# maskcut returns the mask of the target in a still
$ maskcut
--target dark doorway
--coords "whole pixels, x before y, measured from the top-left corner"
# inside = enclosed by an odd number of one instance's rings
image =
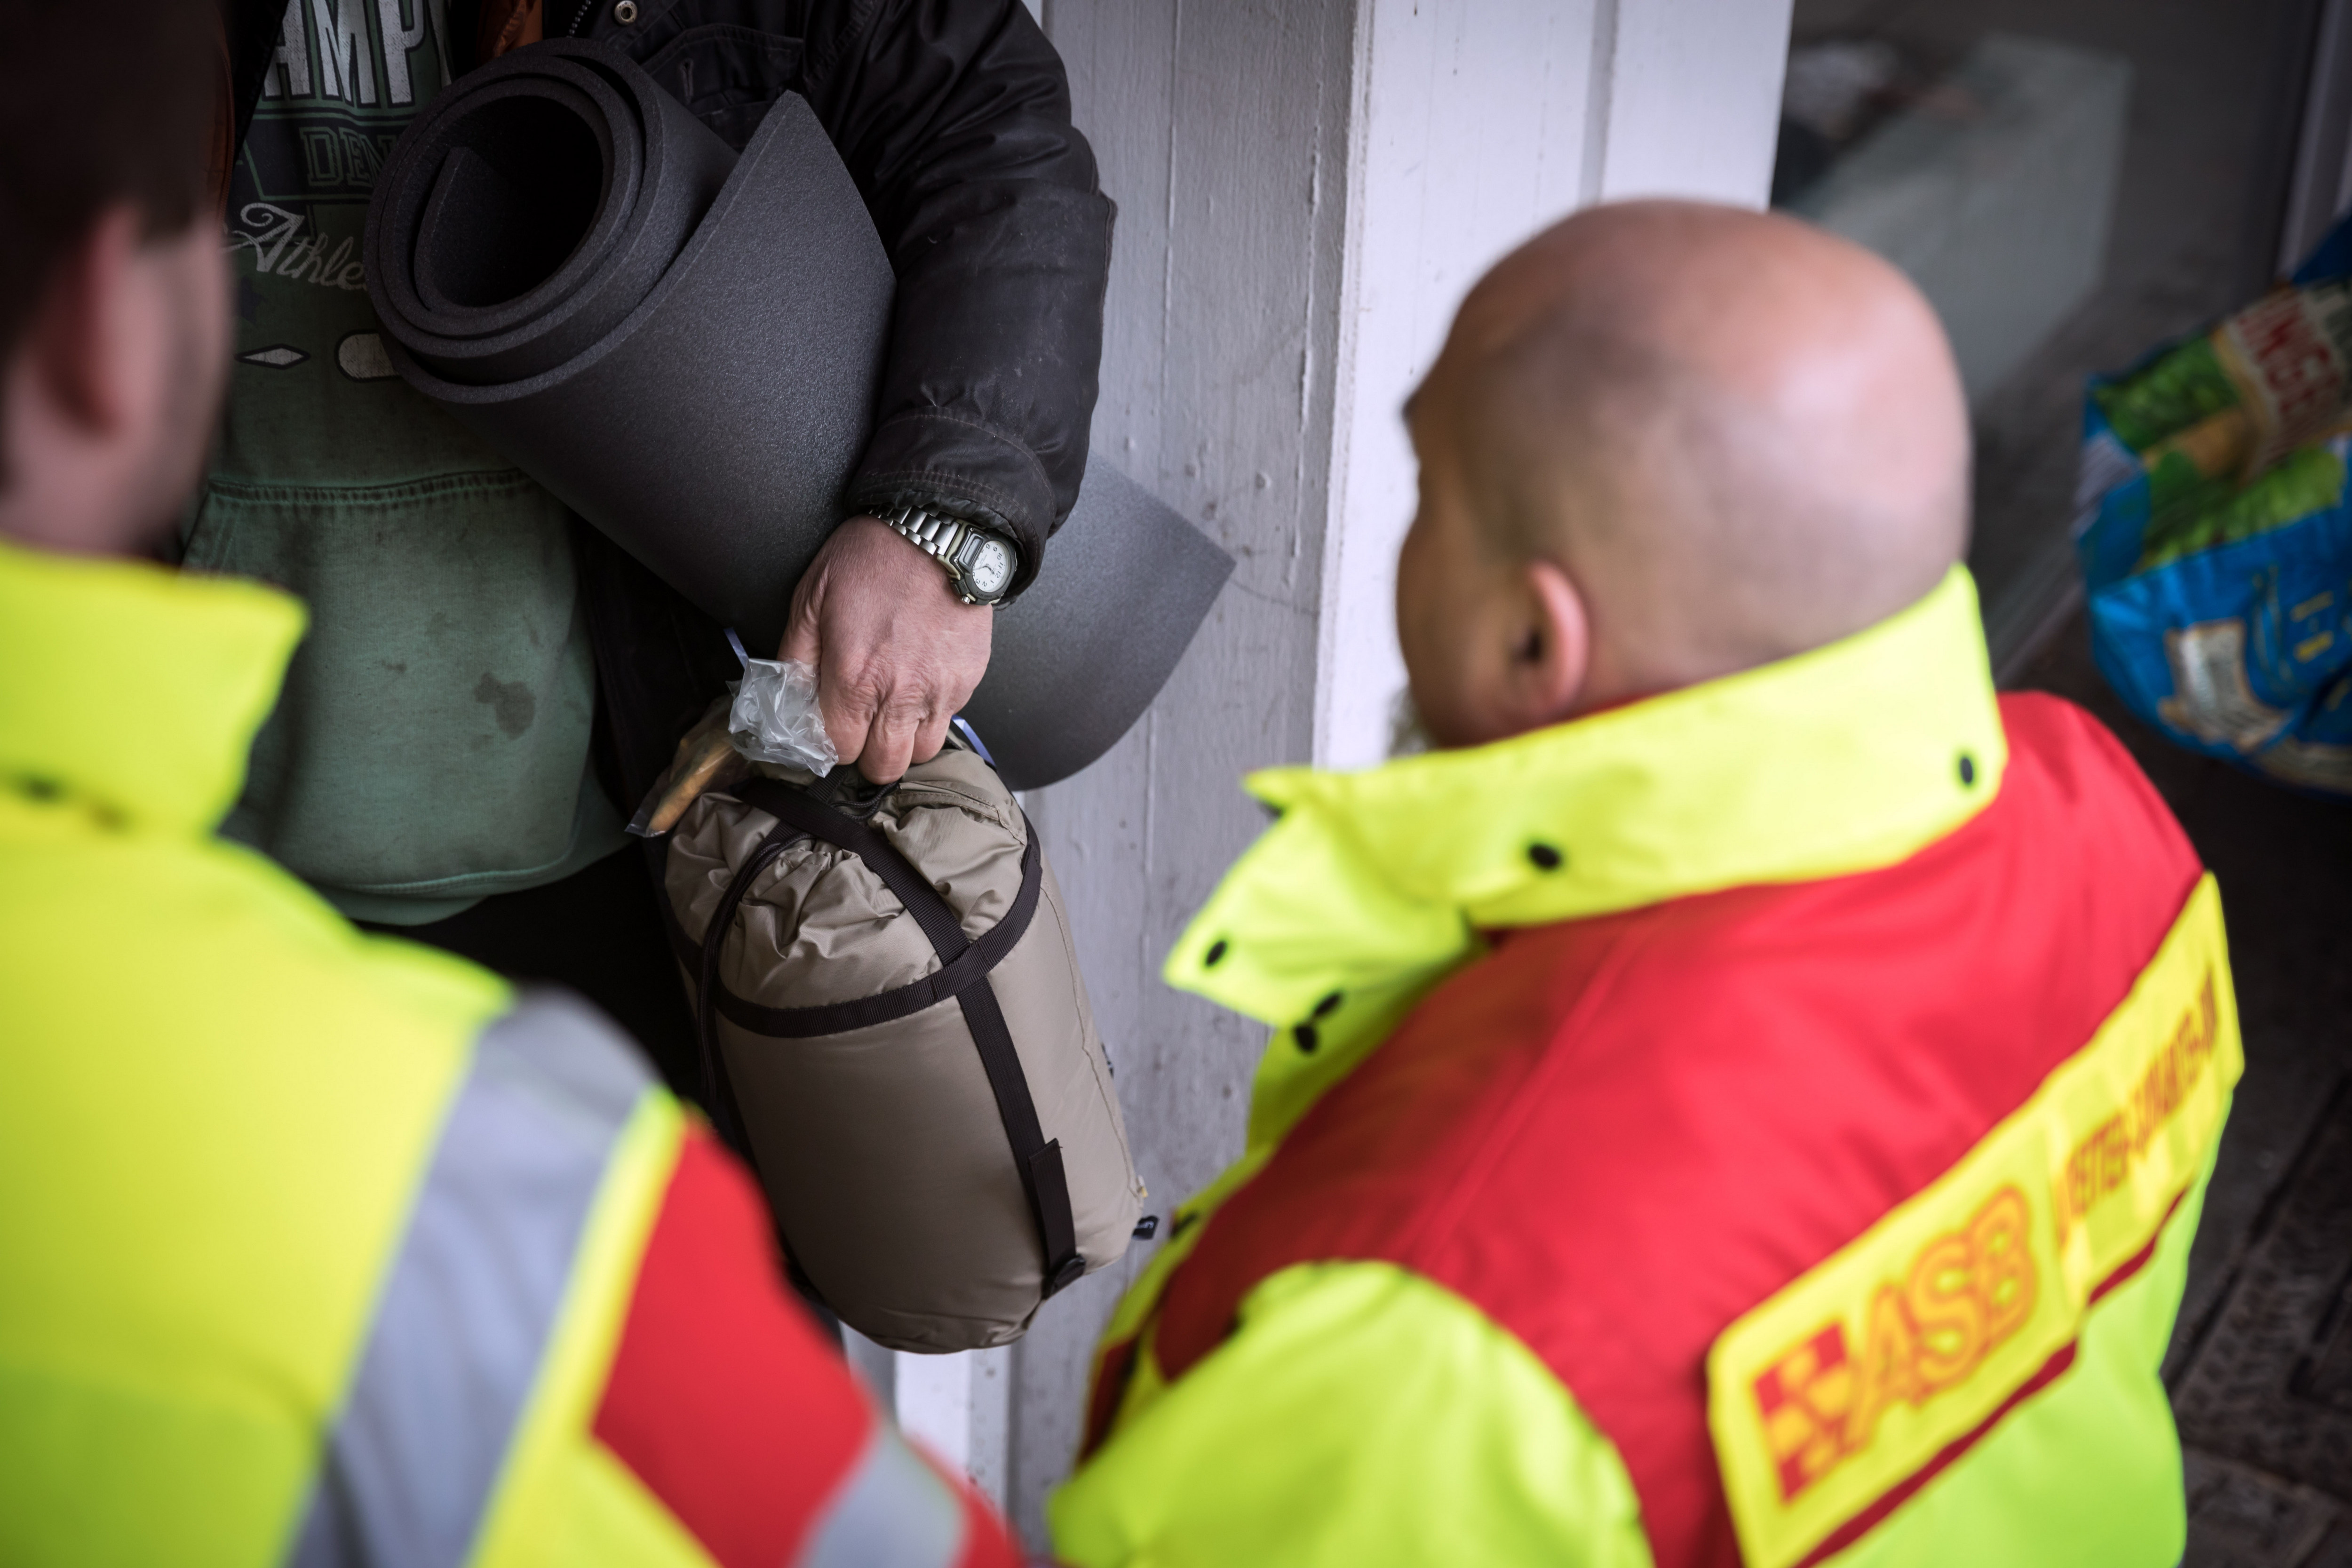
[[[2011,676],[2071,610],[2075,579],[2069,538],[2084,382],[2242,304],[2274,277],[2318,11],[2317,0],[1797,0],[1774,203],[1857,238],[1906,267],[1943,312],[1968,383],[1976,423],[1975,539],[1971,553],[1998,672]]]

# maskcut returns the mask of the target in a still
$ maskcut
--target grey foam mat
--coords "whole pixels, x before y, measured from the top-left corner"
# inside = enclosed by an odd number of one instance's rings
[[[842,513],[841,494],[866,442],[892,310],[892,268],[850,176],[804,100],[787,93],[770,110],[740,157],[622,54],[600,44],[555,39],[511,53],[446,89],[401,137],[379,176],[363,241],[369,289],[399,373],[699,607],[761,649],[779,642],[793,586]],[[990,671],[965,712],[1016,788],[1050,783],[1084,768],[1118,740],[1164,684],[1233,565],[1223,551],[1115,469],[1097,460],[1032,589],[999,613]]]
[[[1090,457],[1077,505],[1052,542],[1045,568],[1018,601],[998,611],[990,669],[963,711],[1012,788],[1024,789],[1055,782],[1088,766],[1132,726],[1172,672],[1233,568],[1233,558],[1190,523],[1099,457]]]

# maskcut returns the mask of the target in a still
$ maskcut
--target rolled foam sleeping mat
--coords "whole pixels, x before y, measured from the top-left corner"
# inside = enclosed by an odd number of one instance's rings
[[[854,182],[804,100],[788,92],[775,102],[740,156],[623,54],[599,43],[553,39],[513,52],[453,83],[405,131],[380,172],[363,239],[368,288],[399,374],[704,611],[761,649],[779,643],[793,587],[844,510],[842,495],[866,441],[891,318],[893,270]],[[1129,729],[1167,679],[1233,567],[1223,550],[1105,462],[1090,461],[1078,501],[1032,588],[998,614],[990,669],[965,713],[1013,788],[1053,783],[1092,763]]]
[[[1090,456],[1076,508],[1053,539],[1045,569],[1017,601],[998,611],[989,670],[963,710],[1011,789],[1028,789],[1064,779],[1091,764],[1132,727],[1171,674],[1234,567],[1233,558],[1184,519],[1102,458]]]

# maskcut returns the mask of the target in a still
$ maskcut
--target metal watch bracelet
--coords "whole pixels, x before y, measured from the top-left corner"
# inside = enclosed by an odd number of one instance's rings
[[[908,504],[880,517],[884,524],[940,563],[958,595],[970,604],[995,604],[1002,596],[1002,585],[1011,578],[1009,569],[997,574],[999,584],[996,592],[974,591],[976,585],[968,578],[962,559],[967,542],[976,537],[995,542],[1013,560],[1013,546],[992,532],[956,518],[942,515]]]

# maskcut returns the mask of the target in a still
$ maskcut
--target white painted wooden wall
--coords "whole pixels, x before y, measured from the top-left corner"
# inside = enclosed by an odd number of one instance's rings
[[[1171,685],[1134,732],[1089,772],[1028,802],[1066,892],[1153,1213],[1202,1184],[1240,1151],[1247,1087],[1265,1032],[1160,984],[1158,967],[1181,924],[1264,822],[1236,786],[1249,768],[1305,759],[1346,767],[1379,760],[1402,674],[1390,618],[1393,554],[1412,508],[1412,464],[1397,413],[1470,284],[1502,251],[1576,206],[1611,196],[1673,192],[1761,204],[1769,184],[1790,0],[1030,0],[1068,65],[1076,111],[1119,210],[1096,448],[1217,537],[1239,560],[1234,578]],[[1042,1500],[1071,1463],[1094,1336],[1149,1247],[1139,1243],[1128,1259],[1046,1304],[1029,1335],[1004,1358],[894,1359],[895,1406],[918,1435],[973,1468],[1033,1544],[1043,1544]]]

